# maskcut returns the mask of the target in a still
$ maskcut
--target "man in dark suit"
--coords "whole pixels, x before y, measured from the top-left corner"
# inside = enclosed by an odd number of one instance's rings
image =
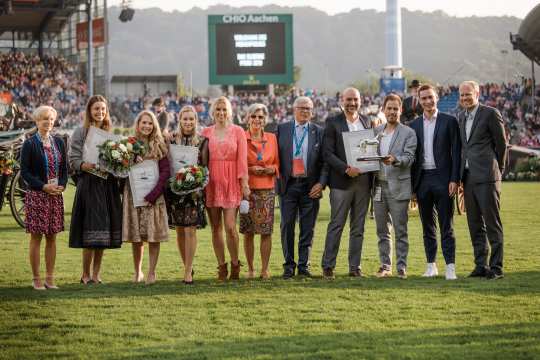
[[[371,125],[370,121],[359,114],[361,102],[359,90],[353,88],[348,88],[343,91],[341,98],[343,112],[326,120],[324,143],[324,157],[329,169],[328,183],[330,190],[331,219],[328,225],[323,257],[322,261],[323,275],[326,279],[333,279],[335,266],[342,234],[347,218],[350,212],[349,257],[349,275],[353,277],[362,277],[360,264],[364,232],[365,217],[367,213],[370,197],[371,173],[361,173],[359,169],[349,166],[348,167],[343,139],[342,132],[356,131],[370,129]]]
[[[412,122],[410,126],[416,133],[418,141],[415,162],[412,168],[413,182],[413,191],[416,195],[423,231],[424,246],[427,260],[427,268],[423,276],[428,277],[438,276],[438,270],[435,262],[437,251],[435,213],[437,213],[441,238],[441,246],[446,265],[446,280],[456,280],[455,263],[455,238],[453,228],[453,200],[458,188],[460,167],[461,145],[459,126],[456,117],[437,111],[438,94],[432,85],[423,85],[418,89],[419,100],[424,110],[423,115]]]
[[[414,79],[409,86],[410,96],[404,99],[402,109],[403,109],[401,117],[400,122],[405,125],[409,125],[412,121],[423,114],[423,110],[418,97],[418,89],[420,86],[419,80]]]
[[[486,277],[490,279],[498,279],[503,277],[503,229],[500,217],[500,189],[507,153],[504,123],[501,113],[497,109],[479,104],[479,85],[473,81],[465,81],[459,86],[460,103],[464,111],[458,115],[462,143],[461,176],[464,187],[465,203],[469,230],[473,246],[475,261],[475,269],[471,272],[470,277]],[[491,255],[488,262],[489,247],[491,250]]]
[[[315,224],[319,209],[319,201],[327,181],[327,169],[323,160],[323,129],[310,122],[313,115],[313,102],[307,97],[298,97],[293,104],[294,120],[279,125],[277,131],[280,165],[280,177],[278,181],[278,193],[280,197],[281,223],[281,237],[284,260],[284,269],[283,278],[288,279],[294,276],[296,266],[298,266],[298,275],[310,277],[309,266]],[[298,248],[298,265],[294,260],[294,247],[295,227],[297,218],[299,219],[300,233]]]

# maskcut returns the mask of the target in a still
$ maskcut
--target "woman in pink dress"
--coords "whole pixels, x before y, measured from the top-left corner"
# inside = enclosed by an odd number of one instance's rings
[[[211,104],[210,113],[215,125],[203,129],[202,135],[209,139],[209,183],[205,189],[207,210],[212,231],[212,242],[218,262],[218,279],[224,282],[229,274],[227,264],[225,260],[225,246],[223,236],[223,224],[225,228],[227,246],[231,260],[230,280],[239,280],[240,264],[238,257],[239,238],[236,226],[236,219],[239,205],[243,197],[248,199],[250,192],[248,181],[247,152],[247,143],[244,130],[239,126],[232,124],[232,105],[226,97],[220,97]]]

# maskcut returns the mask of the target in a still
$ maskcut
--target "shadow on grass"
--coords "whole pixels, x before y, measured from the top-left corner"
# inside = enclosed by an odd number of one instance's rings
[[[169,358],[182,359],[251,358],[266,359],[286,358],[291,359],[352,359],[356,358],[369,359],[393,358],[406,359],[461,359],[468,358],[511,359],[526,358],[531,359],[539,355],[540,324],[536,322],[529,323],[499,324],[488,326],[393,330],[375,330],[322,333],[310,334],[308,329],[300,329],[292,336],[237,338],[226,341],[219,341],[207,339],[175,345],[137,348],[119,358],[142,359],[154,358],[165,359]]]
[[[4,301],[34,299],[44,301],[59,299],[83,298],[101,298],[130,297],[179,294],[191,295],[211,293],[254,293],[261,290],[270,291],[300,291],[304,289],[319,289],[344,290],[357,289],[361,291],[393,290],[416,291],[473,292],[495,295],[540,294],[540,271],[506,273],[505,278],[493,281],[475,278],[461,278],[455,281],[447,281],[443,278],[429,279],[418,276],[413,276],[406,280],[402,280],[395,278],[378,279],[373,277],[359,279],[346,276],[339,276],[333,281],[324,280],[320,277],[283,280],[278,277],[265,281],[244,279],[237,282],[218,283],[215,279],[204,278],[195,280],[195,285],[191,286],[184,285],[180,280],[160,280],[153,285],[135,284],[131,282],[112,282],[104,284],[85,285],[79,284],[59,284],[61,290],[53,291],[37,292],[29,287],[0,287],[0,299]]]

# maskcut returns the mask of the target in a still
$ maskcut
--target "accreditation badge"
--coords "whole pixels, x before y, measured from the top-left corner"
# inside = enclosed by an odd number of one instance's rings
[[[58,183],[58,178],[51,178],[53,179],[49,179],[48,182],[49,185],[53,185],[58,186],[59,182]]]
[[[302,158],[294,158],[293,161],[292,175],[295,177],[305,177],[306,175],[306,173],[303,160]]]

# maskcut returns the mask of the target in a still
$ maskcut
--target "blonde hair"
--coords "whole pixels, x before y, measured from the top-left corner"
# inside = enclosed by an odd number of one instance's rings
[[[216,110],[218,104],[225,104],[227,112],[227,122],[230,123],[232,122],[232,115],[233,117],[232,107],[231,103],[228,98],[224,96],[219,97],[213,101],[210,107],[210,111],[209,111],[211,119],[215,122],[214,114]]]
[[[105,117],[102,122],[100,128],[107,131],[111,130],[112,124],[109,113],[109,108],[107,100],[101,95],[95,95],[90,97],[88,101],[86,106],[86,110],[84,114],[84,118],[83,127],[87,129],[94,123],[91,113],[91,108],[95,103],[100,102],[105,103],[107,111]]]
[[[462,82],[459,87],[461,88],[464,84],[465,85],[471,86],[476,93],[479,93],[480,89],[479,84],[475,81],[471,80],[467,80]]]
[[[195,115],[195,125],[191,139],[191,145],[196,146],[200,144],[201,140],[200,136],[197,134],[197,130],[199,121],[198,115],[196,109],[191,105],[186,105],[181,108],[178,114],[178,130],[176,136],[176,140],[179,145],[185,137],[182,132],[181,123],[180,121],[184,113],[191,112]]]
[[[34,111],[32,115],[34,122],[36,122],[44,117],[47,113],[52,112],[54,115],[55,120],[57,116],[57,112],[53,107],[45,105],[42,105],[37,108]]]
[[[139,124],[143,116],[147,116],[151,119],[153,126],[152,131],[148,137],[148,141],[149,151],[146,157],[154,158],[159,160],[167,155],[167,147],[165,143],[156,117],[151,111],[147,110],[142,110],[137,116],[134,123],[134,128],[135,136],[141,141],[143,137],[139,130]]]

